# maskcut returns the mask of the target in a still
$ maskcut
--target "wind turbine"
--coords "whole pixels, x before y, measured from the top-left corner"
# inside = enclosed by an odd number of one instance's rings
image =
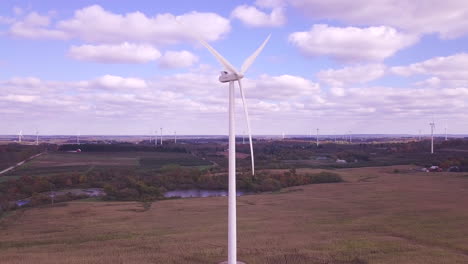
[[[39,145],[39,139],[38,135],[38,131],[36,128],[36,145]]]
[[[154,132],[154,145],[157,146],[158,144],[158,132],[156,129]]]
[[[316,144],[318,148],[319,145],[319,128],[317,128],[316,139]]]
[[[434,135],[435,125],[434,120],[429,124],[431,128],[431,154],[435,153],[434,152]]]
[[[352,131],[349,131],[349,143],[352,143]]]
[[[175,130],[174,132],[174,144],[178,143],[177,142],[177,135]]]
[[[160,145],[164,144],[163,143],[163,131],[162,133],[163,128],[161,126],[160,130],[161,132]]]
[[[445,123],[445,141],[449,140],[448,139],[447,134],[447,120]]]
[[[22,141],[23,134],[22,136],[22,130],[20,130],[18,136],[18,142],[21,143]]]
[[[79,141],[80,133],[81,132],[78,132],[76,137],[76,141],[77,145],[80,145],[80,139]]]
[[[236,177],[235,140],[235,82],[237,81],[239,85],[240,93],[243,103],[244,112],[247,124],[250,147],[252,167],[252,175],[254,175],[254,160],[252,139],[248,111],[243,89],[241,84],[241,80],[248,68],[249,68],[268,42],[270,34],[257,50],[245,60],[239,73],[227,60],[205,41],[199,38],[198,39],[214,56],[222,65],[226,71],[222,71],[218,81],[224,83],[229,82],[229,167],[229,193],[228,197],[229,201],[228,212],[228,261],[223,263],[232,264],[237,264],[237,233],[236,200]]]

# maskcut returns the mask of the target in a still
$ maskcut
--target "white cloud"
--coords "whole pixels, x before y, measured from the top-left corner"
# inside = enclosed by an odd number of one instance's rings
[[[11,26],[9,33],[16,37],[20,37],[34,39],[42,38],[53,39],[66,39],[69,37],[66,33],[59,30],[51,29],[46,28],[51,24],[50,16],[41,15],[35,12],[30,12],[23,20],[14,22]]]
[[[174,122],[179,128],[188,126],[191,130],[180,133],[224,133],[228,100],[227,85],[219,83],[214,70],[201,71],[176,74],[156,78],[150,81],[142,79],[108,75],[89,80],[68,82],[44,80],[32,77],[24,78],[16,78],[0,82],[0,107],[2,113],[8,113],[5,121],[9,124],[19,124],[23,121],[27,124],[34,120],[41,120],[41,124],[53,127],[72,117],[80,123],[90,124],[90,129],[97,129],[104,119],[109,134],[114,129],[124,129],[129,126],[122,126],[123,121],[135,122],[136,127],[146,124]],[[394,119],[391,123],[407,121],[411,124],[437,113],[461,120],[468,118],[464,113],[468,112],[468,88],[422,87],[418,88],[370,87],[350,88],[334,87],[328,90],[321,90],[319,85],[303,77],[290,75],[263,75],[256,79],[245,79],[244,84],[250,112],[252,116],[254,134],[271,132],[272,123],[280,122],[281,130],[287,124],[288,129],[298,125],[298,132],[307,133],[303,130],[322,117],[321,127],[331,126],[335,128],[350,129],[357,132],[359,127],[352,128],[352,124],[380,122],[385,119]],[[242,103],[238,98],[237,103],[240,130],[244,124],[242,114]],[[138,133],[139,129],[125,132]],[[23,115],[24,119],[18,119],[18,115]]]
[[[347,67],[340,69],[333,69],[323,70],[317,73],[317,78],[322,82],[330,86],[335,87],[342,87],[351,84],[361,84],[369,82],[377,79],[383,76],[385,73],[386,68],[385,65],[379,64],[370,64],[366,65],[363,65],[351,67]]]
[[[465,0],[448,0],[444,1],[434,0],[417,1],[399,0],[356,0],[352,1],[346,0],[286,0],[293,6],[299,10],[314,19],[330,19],[364,26],[373,25],[386,25],[414,33],[425,33],[423,34],[437,33],[443,38],[453,38],[468,34],[468,6]]]
[[[397,51],[413,44],[419,39],[414,36],[401,33],[392,28],[384,26],[363,28],[351,27],[334,27],[322,24],[318,24],[313,26],[310,31],[304,32],[297,32],[290,34],[289,41],[303,53],[312,56],[318,56],[322,55],[329,56],[337,60],[348,62],[361,62],[366,61],[377,62],[389,57],[396,53]]]
[[[259,80],[251,80],[247,79],[246,86],[248,88],[247,93],[250,98],[264,99],[287,100],[292,98],[301,99],[309,99],[320,94],[320,85],[300,76],[286,75],[273,76],[264,74],[259,77]]]
[[[273,8],[282,7],[285,5],[285,1],[283,0],[256,0],[254,4],[260,7],[267,8]]]
[[[22,103],[29,103],[35,101],[38,97],[39,96],[29,95],[10,94],[5,96],[0,97],[0,101],[2,99],[8,101]]]
[[[10,24],[14,22],[14,19],[9,17],[1,16],[0,17],[0,24]]]
[[[180,68],[189,67],[198,62],[198,57],[191,53],[191,52],[184,50],[180,51],[166,51],[159,61],[159,65],[164,68]]]
[[[99,5],[94,5],[76,11],[73,18],[66,20],[58,21],[57,28],[87,42],[100,43],[120,43],[125,41],[132,42],[144,42],[157,44],[161,45],[178,43],[191,38],[194,31],[207,41],[213,41],[218,39],[230,31],[230,21],[214,13],[191,12],[178,16],[169,13],[159,14],[153,17],[148,17],[144,14],[140,12],[135,12],[124,14],[116,14],[109,11],[105,10]],[[190,31],[184,30],[176,21],[177,18],[183,25],[190,25]]]
[[[141,12],[134,12],[123,14],[119,14],[108,11],[98,5],[93,5],[75,11],[74,16],[71,18],[59,21],[53,25],[51,25],[50,17],[40,15],[35,12],[31,12],[22,20],[15,22],[10,29],[11,34],[18,37],[31,38],[40,38],[59,39],[76,38],[91,43],[119,44],[123,42],[136,42],[149,43],[160,45],[176,44],[185,41],[193,39],[194,32],[207,41],[213,41],[221,38],[231,30],[229,20],[215,13],[192,12],[183,14],[179,16],[168,13],[160,14],[150,17]],[[181,24],[190,26],[190,30],[186,30],[175,20],[179,20]]]
[[[439,76],[448,79],[464,79],[468,78],[468,53],[460,53],[454,55],[443,57],[437,57],[429,59],[425,61],[411,64],[407,66],[392,67],[391,70],[393,73],[405,76],[416,75],[414,74],[434,75]]]
[[[427,75],[432,77],[423,82],[418,83],[418,85],[424,85],[437,86],[441,85],[453,87],[457,87],[468,86],[468,53],[460,53],[454,55],[443,57],[435,57],[422,62],[414,63],[407,66],[398,66],[390,68],[390,71],[395,74],[407,77],[407,76],[418,75]]]
[[[415,83],[416,86],[425,87],[439,87],[441,84],[441,80],[439,78],[435,77],[432,77],[425,80],[418,82]]]
[[[231,13],[231,17],[238,19],[246,25],[252,27],[278,27],[284,25],[286,22],[286,18],[284,14],[284,9],[280,7],[273,8],[270,14],[261,11],[255,7],[246,5],[237,6]]]
[[[140,89],[148,87],[146,81],[138,78],[124,78],[119,76],[109,75],[104,75],[88,83],[87,86],[92,87],[98,87],[106,89]]]
[[[158,59],[162,54],[155,48],[150,45],[140,44],[134,44],[126,42],[118,45],[87,45],[73,46],[70,48],[68,53],[71,58],[82,61],[90,61],[104,63],[146,63]]]

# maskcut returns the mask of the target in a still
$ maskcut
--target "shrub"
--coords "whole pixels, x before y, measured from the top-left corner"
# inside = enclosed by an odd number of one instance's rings
[[[262,192],[271,191],[279,191],[281,188],[281,183],[278,181],[272,178],[267,178],[263,180],[260,185],[257,186],[257,190]]]
[[[321,173],[313,174],[308,174],[305,176],[309,178],[309,183],[313,184],[324,183],[331,183],[342,182],[343,180],[339,174],[330,172],[319,172]]]

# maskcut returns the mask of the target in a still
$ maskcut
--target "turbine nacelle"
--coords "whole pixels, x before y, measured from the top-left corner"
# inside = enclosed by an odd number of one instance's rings
[[[219,77],[219,81],[223,83],[240,80],[241,79],[245,76],[244,75],[236,73],[232,73],[225,71],[220,71],[221,75]]]

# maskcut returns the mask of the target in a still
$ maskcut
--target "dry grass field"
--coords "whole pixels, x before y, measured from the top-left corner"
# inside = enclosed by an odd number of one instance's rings
[[[238,199],[239,259],[249,264],[275,264],[279,263],[298,264],[330,263],[345,264],[380,263],[409,263],[413,264],[442,263],[468,263],[468,175],[451,173],[426,173],[412,172],[408,166],[363,168],[337,170],[347,182],[342,183],[310,185],[286,189],[279,193],[243,196]],[[119,263],[197,263],[201,264],[216,263],[226,259],[226,245],[227,197],[222,197],[170,200],[155,202],[150,209],[145,211],[139,202],[73,202],[52,207],[35,208],[18,211],[0,219],[0,263],[70,264]]]

